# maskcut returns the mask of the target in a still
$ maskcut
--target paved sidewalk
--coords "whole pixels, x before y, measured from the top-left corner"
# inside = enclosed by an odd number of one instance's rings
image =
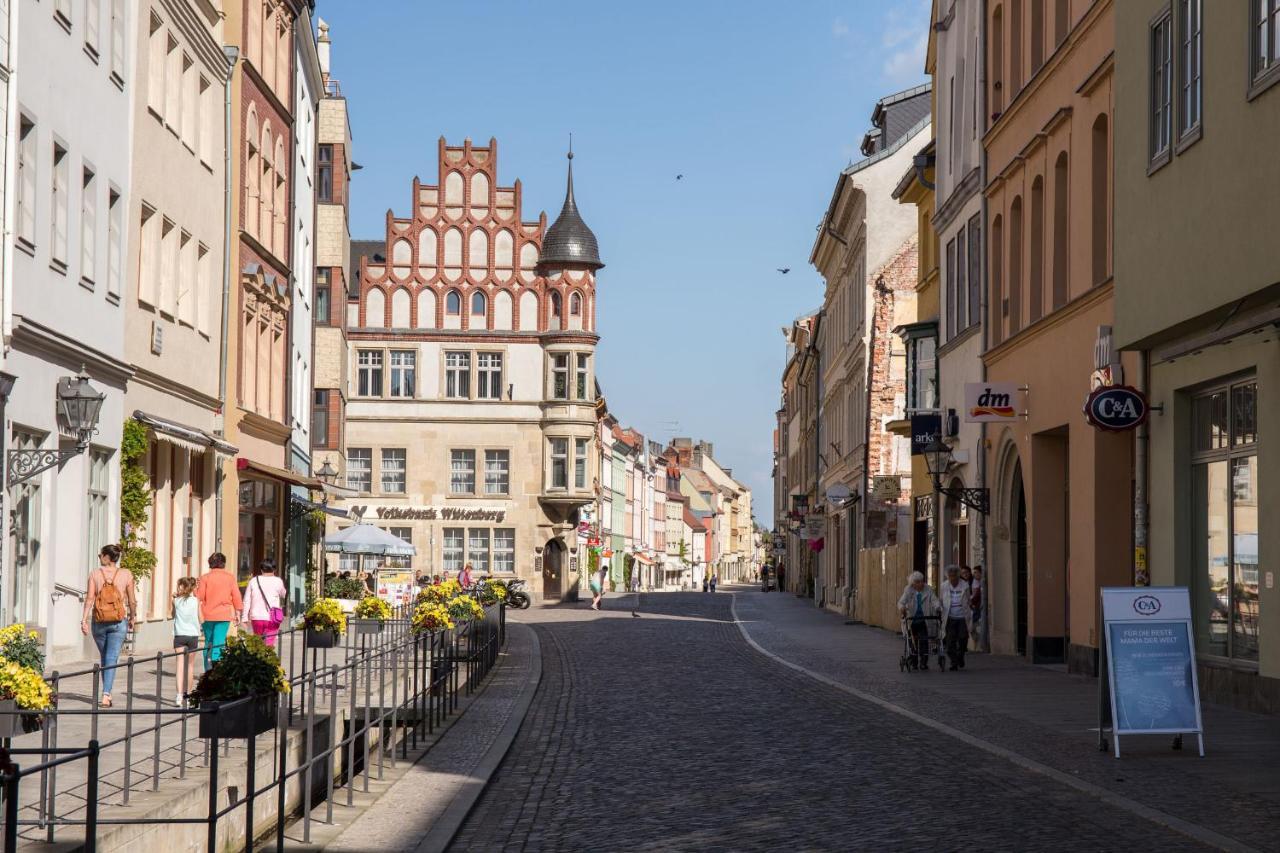
[[[1169,736],[1126,737],[1120,761],[1097,751],[1098,681],[1049,668],[1033,666],[1010,656],[969,654],[964,672],[900,673],[901,639],[897,634],[862,625],[845,625],[843,618],[787,593],[760,593],[758,588],[734,587],[735,615],[748,637],[766,651],[807,670],[982,741],[1150,808],[1259,849],[1280,850],[1280,721],[1209,704],[1203,707],[1206,756],[1200,759],[1190,737],[1181,752],[1171,751]],[[961,767],[957,778],[962,786],[965,776]]]
[[[508,647],[499,665],[488,678],[481,692],[467,705],[441,739],[330,842],[323,845],[326,851],[433,851],[445,849],[501,761],[524,718],[541,676],[541,653],[537,636],[529,626],[508,620]]]

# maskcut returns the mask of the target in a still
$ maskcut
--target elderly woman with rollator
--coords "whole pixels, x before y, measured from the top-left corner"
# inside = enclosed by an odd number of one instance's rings
[[[936,617],[943,608],[942,602],[932,588],[926,584],[924,575],[918,571],[912,573],[908,583],[898,602],[898,608],[903,618],[907,623],[907,628],[912,641],[911,647],[915,656],[915,666],[920,669],[928,669],[929,635],[927,619]]]

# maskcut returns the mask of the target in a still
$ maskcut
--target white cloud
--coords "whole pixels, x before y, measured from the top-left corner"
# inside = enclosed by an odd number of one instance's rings
[[[901,49],[893,51],[886,60],[884,66],[884,74],[893,83],[910,82],[920,79],[924,74],[924,65],[927,48],[927,33],[921,33],[914,42],[907,45]]]
[[[842,18],[837,18],[832,25],[832,35],[837,38],[842,38],[850,34],[850,30],[849,26]]]
[[[918,0],[912,3],[901,3],[890,8],[884,16],[884,27],[881,34],[881,45],[887,53],[883,73],[892,84],[914,82],[923,76],[924,61],[927,48],[930,7],[928,0]]]

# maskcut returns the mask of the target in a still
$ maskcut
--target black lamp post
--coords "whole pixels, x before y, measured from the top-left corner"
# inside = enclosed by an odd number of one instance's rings
[[[941,482],[952,462],[952,449],[935,434],[932,441],[923,449],[927,467],[933,483],[935,493],[941,494],[959,502],[982,514],[989,514],[989,488],[944,488]]]
[[[30,479],[44,471],[84,452],[96,431],[105,394],[98,392],[90,383],[90,377],[83,368],[76,377],[64,377],[58,381],[56,393],[57,411],[62,427],[76,437],[76,444],[73,450],[48,449],[10,450],[7,455],[8,485],[13,486]]]

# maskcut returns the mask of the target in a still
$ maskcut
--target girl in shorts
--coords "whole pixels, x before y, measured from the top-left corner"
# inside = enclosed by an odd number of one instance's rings
[[[198,649],[202,626],[199,602],[194,595],[196,580],[189,577],[182,577],[177,582],[177,591],[173,598],[174,640],[174,650],[177,654],[176,677],[177,692],[174,704],[181,706],[185,703],[186,696],[194,686],[194,655]]]

